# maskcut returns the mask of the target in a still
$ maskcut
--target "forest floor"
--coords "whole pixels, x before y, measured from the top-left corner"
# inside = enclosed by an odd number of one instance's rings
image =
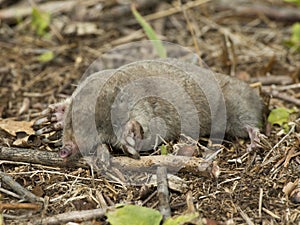
[[[300,10],[295,5],[278,0],[257,1],[253,0],[239,1],[222,0],[218,1],[200,0],[182,2],[181,7],[178,1],[147,1],[137,0],[137,9],[154,29],[160,39],[186,47],[195,52],[208,66],[212,71],[227,74],[238,78],[258,87],[266,104],[265,119],[272,110],[280,108],[289,114],[283,124],[272,124],[265,122],[262,131],[266,136],[261,147],[247,151],[248,140],[239,139],[228,141],[214,148],[222,149],[213,160],[221,170],[218,176],[203,176],[181,171],[176,175],[184,180],[186,186],[185,190],[170,190],[170,203],[172,216],[183,214],[190,210],[188,196],[192,197],[194,211],[198,212],[200,217],[212,219],[211,223],[228,224],[300,224],[300,180],[300,123],[299,119],[300,95],[300,55],[291,39],[293,23],[300,20]],[[90,168],[74,167],[69,168],[18,159],[11,155],[10,159],[2,155],[7,147],[13,147],[55,152],[59,149],[58,142],[44,144],[36,140],[28,140],[34,136],[31,124],[48,105],[62,101],[71,95],[88,67],[103,54],[120,45],[148,39],[146,35],[131,13],[129,4],[118,1],[44,1],[31,5],[26,1],[14,1],[2,0],[0,4],[0,147],[1,171],[10,176],[23,187],[42,199],[44,203],[41,210],[15,208],[12,204],[29,201],[17,194],[5,183],[2,174],[1,189],[2,214],[6,224],[38,224],[41,218],[48,218],[62,213],[108,207],[112,207],[119,203],[141,205],[158,210],[158,199],[155,185],[124,185],[121,181],[111,180],[98,174],[92,175]],[[50,22],[45,29],[40,28],[41,35],[37,34],[42,21],[47,20],[39,18],[37,14],[44,9],[50,12]],[[106,224],[104,218],[95,218],[88,224]],[[209,140],[203,139],[200,143],[211,148]],[[36,13],[32,13],[32,5],[38,9]],[[33,26],[33,21],[37,21],[37,26]]]

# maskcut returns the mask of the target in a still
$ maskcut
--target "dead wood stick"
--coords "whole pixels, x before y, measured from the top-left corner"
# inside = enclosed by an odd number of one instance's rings
[[[128,157],[111,157],[111,166],[117,168],[121,170],[141,172],[150,172],[155,173],[157,166],[166,166],[169,173],[184,172],[188,172],[198,176],[212,177],[211,176],[212,163],[209,161],[194,157],[180,156],[176,156],[170,155],[164,156],[158,155],[160,156],[143,156],[140,160],[136,160]],[[10,147],[6,147],[0,146],[0,160],[7,160],[19,162],[25,162],[45,165],[59,167],[75,167],[90,168],[90,165],[83,159],[75,161],[71,161],[66,163],[62,158],[60,158],[56,152],[34,150],[30,149]]]
[[[62,158],[60,158],[56,152],[44,151],[42,151],[24,148],[8,147],[6,147],[0,146],[0,160],[7,160],[19,162],[23,162],[39,164],[51,166],[65,167],[65,163]]]
[[[12,7],[0,10],[0,19],[7,22],[16,22],[18,19],[31,15],[32,11],[32,6],[14,6],[16,7]],[[46,11],[52,13],[63,12],[67,12],[71,10],[77,3],[76,1],[70,0],[68,1],[58,1],[48,2],[41,4],[38,5],[39,9],[43,11]]]
[[[13,210],[18,209],[23,209],[34,210],[36,211],[41,209],[41,205],[32,203],[0,203],[0,210],[2,211],[4,209],[9,209]]]
[[[254,225],[254,224],[251,219],[248,215],[249,214],[247,214],[238,206],[237,205],[237,210],[238,210],[241,216],[245,221],[248,225]]]
[[[212,163],[208,161],[199,158],[193,157],[182,156],[164,155],[165,156],[161,155],[157,156],[144,156],[137,160],[127,157],[116,157],[112,158],[112,162],[111,165],[120,169],[124,170],[140,172],[148,172],[155,173],[157,167],[161,166],[165,166],[169,172],[167,173],[186,172],[199,176],[211,177]]]
[[[168,184],[167,177],[167,171],[166,167],[158,167],[157,170],[157,194],[159,202],[159,210],[162,215],[164,220],[170,217],[171,217],[171,209],[170,204]]]
[[[300,89],[300,83],[297,83],[293,84],[284,86],[280,86],[273,88],[279,91],[282,91],[294,89]]]
[[[117,17],[118,18],[122,18],[126,16],[131,14],[131,4],[125,4],[121,5],[117,5],[112,8],[107,10],[103,10],[103,12],[101,13],[91,13],[89,14],[87,19],[86,17],[85,20],[94,21],[115,21]],[[184,4],[180,7],[174,7],[172,6],[162,10],[157,10],[153,14],[145,15],[144,17],[146,21],[161,19],[159,18],[164,18],[172,15],[178,13],[182,12],[182,10],[185,10],[196,7],[210,1],[211,0],[197,0],[195,1],[191,1]],[[164,1],[152,0],[136,0],[135,3],[136,7],[138,10],[145,9],[150,7],[152,8]],[[138,22],[135,20],[131,20],[126,22],[128,23],[126,24],[135,24]]]
[[[55,215],[51,217],[47,217],[34,222],[34,224],[64,224],[71,221],[75,221],[80,222],[89,220],[97,218],[101,218],[104,217],[105,214],[109,208],[105,208],[107,209],[98,209],[86,210],[69,212],[56,215]]]
[[[122,18],[126,16],[131,14],[131,4],[130,2],[127,4],[119,4],[110,9],[106,10],[103,10],[102,13],[90,13],[89,18],[86,18],[87,20],[92,21],[98,20],[103,21],[115,21],[117,17],[118,18]],[[155,7],[161,1],[155,0],[138,0],[136,1],[135,2],[136,8],[139,10],[144,9],[150,7]]]
[[[43,200],[43,199],[36,196],[32,193],[26,189],[18,183],[11,177],[5,173],[1,171],[0,170],[0,175],[1,181],[8,185],[11,188],[20,195],[21,195],[21,197],[31,202],[42,202]]]
[[[246,6],[239,6],[235,3],[236,4],[223,4],[217,9],[222,10],[229,10],[227,9],[233,10],[232,16],[251,17],[255,17],[255,18],[259,15],[263,15],[269,18],[270,19],[278,21],[291,22],[296,22],[300,20],[300,11],[296,8],[282,8],[271,6],[270,6],[263,4],[253,4]]]
[[[296,98],[293,97],[293,96],[282,93],[278,92],[280,91],[269,89],[263,88],[262,91],[267,94],[272,96],[273,97],[292,103],[298,106],[300,106],[300,100]]]
[[[95,10],[91,9],[87,14],[84,19],[84,21],[90,20],[112,21],[118,18],[123,17],[131,13],[130,7],[130,3],[126,4],[118,4],[112,8],[106,9],[102,11],[96,8]],[[7,22],[16,22],[20,18],[28,16],[32,13],[32,6],[23,5],[21,6],[15,6],[8,8],[0,10],[0,19]],[[71,0],[67,0],[63,1],[54,1],[42,3],[37,5],[40,10],[45,11],[52,13],[62,13],[64,12],[71,13],[75,6],[78,6],[78,2]],[[137,4],[137,9],[141,9],[151,7],[153,7],[161,1],[155,0],[138,0],[134,2]],[[83,3],[80,3],[83,8],[87,6]]]
[[[284,85],[291,84],[293,83],[293,79],[289,76],[283,75],[271,75],[269,76],[263,76],[251,78],[250,81],[252,83],[257,82],[261,82],[263,86],[264,85],[273,85],[271,84]]]

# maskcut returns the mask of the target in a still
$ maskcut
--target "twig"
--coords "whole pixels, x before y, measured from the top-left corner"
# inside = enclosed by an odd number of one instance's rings
[[[172,15],[180,12],[183,10],[185,10],[196,7],[205,3],[210,2],[210,0],[199,0],[195,1],[189,1],[181,7],[176,7],[172,8],[162,11],[157,12],[146,16],[143,18],[148,21],[155,20],[164,17]]]
[[[96,197],[97,197],[95,201],[99,203],[97,204],[100,205],[100,208],[107,208],[108,206],[106,201],[105,200],[104,196],[105,194],[101,192],[102,191],[96,189]]]
[[[237,177],[229,179],[228,179],[222,182],[218,183],[218,187],[222,185],[223,184],[224,184],[238,180],[242,179],[240,178],[242,177]]]
[[[205,195],[199,196],[197,199],[199,200],[207,198],[211,196],[213,196],[215,198],[217,194],[221,193],[221,191],[215,191],[215,192]]]
[[[128,157],[111,157],[111,166],[122,171],[145,172],[155,173],[157,166],[166,166],[169,172],[182,172],[186,171],[195,175],[200,176],[211,177],[212,162],[207,161],[196,157],[178,156],[168,155],[166,156],[160,155],[156,156],[143,156],[140,160],[136,160]],[[45,165],[51,166],[62,167],[75,167],[90,168],[90,165],[83,159],[71,161],[67,162],[60,158],[56,152],[34,150],[30,149],[10,147],[6,147],[0,146],[0,160],[9,160],[19,162],[26,162]]]
[[[258,18],[256,17],[259,15],[263,15],[270,19],[279,21],[292,22],[296,22],[300,20],[300,13],[298,9],[296,8],[284,8],[274,7],[266,5],[260,4],[253,4],[246,6],[240,6],[237,4],[222,4],[219,8],[219,10],[226,10],[230,9],[234,11],[229,15],[233,16],[250,17]],[[228,2],[227,0],[226,3]]]
[[[271,85],[276,84],[281,85],[285,85],[293,83],[293,79],[289,76],[285,75],[271,75],[269,76],[262,76],[251,78],[250,81],[251,83],[255,82],[259,82],[263,84],[261,85]]]
[[[274,213],[267,209],[263,207],[262,210],[266,213],[272,217],[276,219],[280,219],[280,217]]]
[[[186,200],[187,210],[185,210],[189,213],[195,213],[196,211],[194,204],[193,196],[192,191],[188,191],[186,195]]]
[[[131,1],[128,1],[127,4],[119,4],[107,10],[104,10],[100,13],[89,13],[88,18],[84,18],[87,20],[94,21],[116,21],[116,18],[121,18],[131,14]],[[155,7],[161,1],[157,0],[136,0],[138,1],[134,1],[137,9],[139,10],[144,9],[148,7]],[[137,23],[136,19],[135,22],[133,23]]]
[[[245,221],[248,225],[254,225],[254,224],[251,220],[249,216],[239,207],[237,205],[237,208],[240,212],[240,214]]]
[[[166,167],[158,167],[157,170],[157,193],[159,202],[159,206],[158,207],[160,212],[163,216],[163,218],[164,220],[170,217],[171,217],[171,209],[169,199],[169,194],[167,176],[167,171]]]
[[[26,16],[30,15],[32,12],[32,7],[30,6],[27,7],[23,6],[15,6],[17,7],[12,7],[0,10],[0,19],[3,21],[15,21]],[[70,11],[73,7],[77,4],[76,1],[71,0],[69,1],[58,1],[48,2],[41,4],[39,4],[39,8],[43,11],[46,11],[51,13],[64,12]]]
[[[89,177],[80,177],[67,173],[60,172],[56,171],[52,171],[56,169],[57,168],[51,167],[51,170],[36,170],[36,169],[33,171],[15,172],[12,172],[8,174],[11,175],[28,175],[32,176],[35,175],[42,174],[46,173],[50,175],[56,175],[63,176],[67,178],[69,178],[81,180],[85,180],[90,181],[91,178]],[[95,181],[102,181],[103,183],[103,179],[96,179],[95,177]],[[1,192],[1,188],[0,190]]]
[[[7,160],[19,162],[23,162],[39,164],[51,166],[66,167],[66,163],[64,162],[62,158],[59,158],[57,153],[55,152],[45,151],[41,151],[30,149],[21,148],[9,147],[0,146],[0,160]],[[78,167],[79,166],[83,164],[77,163]]]
[[[0,192],[5,193],[7,195],[9,195],[15,198],[16,198],[20,199],[21,197],[13,192],[10,191],[3,188],[0,188]]]
[[[263,160],[262,163],[264,163],[267,159],[269,156],[274,150],[275,149],[288,137],[295,131],[296,124],[294,123],[293,123],[291,128],[287,134],[274,146],[272,148],[267,154]]]
[[[193,25],[190,20],[188,15],[187,12],[188,9],[186,9],[182,6],[182,2],[180,0],[179,3],[180,1],[180,6],[182,9],[183,14],[186,21],[187,25],[192,37],[194,45],[196,51],[198,56],[199,56],[200,58],[201,54],[200,48],[198,43],[198,39],[195,34],[195,30]],[[199,62],[200,66],[202,63],[201,59]]]
[[[86,210],[69,212],[60,214],[50,217],[44,218],[35,222],[35,224],[64,224],[70,221],[85,221],[97,218],[101,218],[104,217],[105,214],[109,208],[105,208],[107,209],[100,209]]]
[[[0,209],[1,211],[5,209],[9,209],[12,210],[17,209],[21,209],[36,210],[36,211],[41,209],[41,205],[32,203],[0,203]]]
[[[43,202],[43,199],[36,196],[29,191],[23,187],[18,183],[15,181],[8,175],[1,171],[0,170],[0,175],[1,181],[5,183],[16,192],[23,198],[31,202]]]
[[[260,188],[259,203],[258,212],[259,210],[259,216],[258,214],[259,218],[262,218],[262,208],[263,194],[263,190],[264,189]]]
[[[295,89],[299,88],[300,90],[300,83],[298,83],[294,84],[288,85],[276,87],[273,88],[279,91],[283,91],[288,90]]]
[[[111,45],[113,46],[117,46],[122,44],[127,43],[138,40],[142,39],[145,36],[141,29],[138,30],[133,32],[126,36],[115,39],[111,41]]]
[[[275,55],[276,54],[272,55],[267,63],[262,69],[262,71],[260,72],[262,75],[266,75],[269,71],[270,72],[273,67],[273,66],[275,62]]]
[[[155,191],[148,196],[142,203],[141,205],[143,206],[148,202],[155,196],[157,195],[157,190]]]
[[[234,43],[230,38],[230,37],[226,35],[222,35],[224,36],[224,43],[227,55],[227,57],[230,62],[230,75],[233,76],[235,74],[237,62],[237,57],[235,53]]]
[[[287,168],[289,164],[289,163],[293,156],[295,152],[295,147],[291,147],[293,148],[289,149],[288,153],[285,159],[284,166],[284,168]]]
[[[293,97],[289,95],[282,93],[279,92],[275,90],[271,91],[271,93],[268,93],[274,97],[284,100],[284,101],[292,103],[298,106],[300,106],[300,100]]]

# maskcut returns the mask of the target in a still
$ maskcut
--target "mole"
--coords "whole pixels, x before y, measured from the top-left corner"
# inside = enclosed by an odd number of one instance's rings
[[[122,149],[125,153],[134,158],[139,159],[141,151],[151,150],[155,145],[160,144],[162,140],[169,141],[178,139],[181,133],[197,139],[201,137],[210,135],[210,138],[223,141],[224,138],[245,138],[250,137],[251,141],[250,147],[254,147],[257,140],[257,133],[262,122],[262,112],[263,104],[258,94],[246,83],[231,76],[213,72],[205,68],[173,58],[144,60],[127,64],[116,69],[99,71],[87,77],[77,88],[71,96],[63,102],[51,105],[42,113],[43,117],[35,121],[36,125],[52,122],[52,126],[44,127],[35,132],[39,135],[63,128],[63,145],[59,153],[62,158],[68,159],[79,154],[86,154],[102,144],[108,144],[114,147]]]

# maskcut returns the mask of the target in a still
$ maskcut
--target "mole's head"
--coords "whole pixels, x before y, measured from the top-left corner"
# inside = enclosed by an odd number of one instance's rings
[[[59,156],[64,159],[67,160],[73,159],[74,156],[76,156],[80,155],[80,153],[78,145],[74,136],[74,133],[72,119],[72,108],[73,102],[71,102],[70,101],[69,106],[65,113],[64,119],[63,138],[63,145],[61,149],[59,151]]]

